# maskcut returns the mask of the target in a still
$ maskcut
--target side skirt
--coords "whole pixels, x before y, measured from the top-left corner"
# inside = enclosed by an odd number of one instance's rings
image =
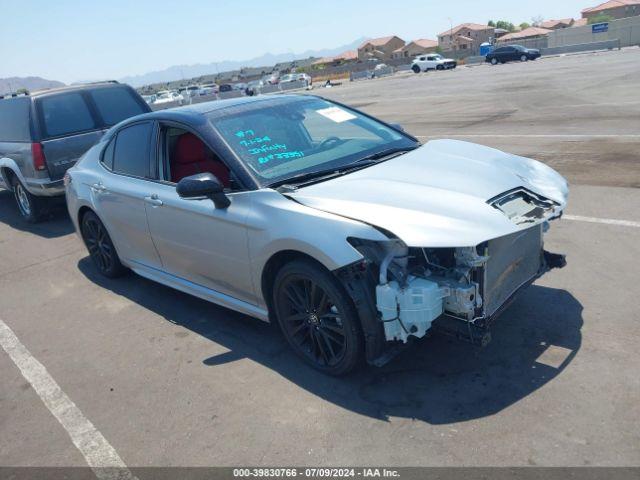
[[[189,281],[152,267],[130,260],[126,262],[134,272],[143,277],[210,302],[259,319],[268,322],[268,311],[257,306]]]

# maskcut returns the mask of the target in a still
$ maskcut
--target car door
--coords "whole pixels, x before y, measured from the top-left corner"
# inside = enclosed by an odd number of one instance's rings
[[[176,184],[167,180],[163,180],[147,186],[146,194],[147,200],[146,206],[151,236],[161,258],[164,271],[180,278],[215,291],[257,305],[257,300],[251,276],[250,260],[248,252],[247,218],[250,212],[252,191],[229,193],[230,205],[225,209],[216,209],[211,199],[183,199],[176,193]],[[159,165],[163,164],[160,157]]]
[[[162,268],[160,258],[152,242],[147,219],[145,204],[149,184],[152,184],[154,173],[151,168],[151,158],[155,151],[154,144],[155,133],[154,122],[148,121],[129,125],[119,130],[105,149],[102,159],[103,164],[107,170],[100,180],[90,186],[98,214],[105,224],[121,258],[126,262],[156,268]]]

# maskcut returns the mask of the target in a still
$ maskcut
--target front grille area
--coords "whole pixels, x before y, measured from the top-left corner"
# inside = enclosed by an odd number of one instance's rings
[[[542,265],[542,258],[543,240],[542,225],[538,225],[488,242],[488,249],[489,259],[485,267],[484,286],[484,297],[485,316],[491,316],[501,307],[518,288],[537,275]]]

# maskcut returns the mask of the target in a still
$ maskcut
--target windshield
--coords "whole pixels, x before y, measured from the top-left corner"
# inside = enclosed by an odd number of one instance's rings
[[[259,183],[264,186],[285,181],[290,178],[333,169],[340,170],[366,157],[390,150],[415,148],[418,144],[414,139],[361,114],[319,98],[302,96],[297,98],[275,99],[242,104],[209,114],[210,121],[234,152],[253,172]]]

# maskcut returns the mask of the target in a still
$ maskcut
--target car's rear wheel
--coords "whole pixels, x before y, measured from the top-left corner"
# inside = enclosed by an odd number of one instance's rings
[[[13,193],[21,216],[29,223],[36,223],[42,220],[44,211],[43,204],[43,200],[31,194],[20,181],[17,177],[13,177]]]
[[[522,54],[520,58],[521,62],[526,62],[528,59],[527,55]]]
[[[104,225],[94,212],[89,211],[83,215],[81,223],[81,231],[84,242],[88,250],[93,263],[101,274],[109,278],[115,278],[120,276],[126,272],[126,268],[122,264],[111,239]]]
[[[421,70],[419,66],[417,65],[413,65],[411,68],[413,72],[417,74],[421,72]]]
[[[498,62],[497,57],[496,59],[495,57],[491,59],[490,63],[493,65],[497,65]]]
[[[436,68],[438,70],[444,70],[444,66],[442,65],[437,65]]]
[[[362,334],[358,317],[350,298],[338,280],[327,270],[311,261],[305,260],[295,260],[281,268],[275,279],[273,295],[273,303],[277,320],[285,337],[295,352],[314,368],[331,375],[342,375],[354,369],[361,360],[363,348]]]

